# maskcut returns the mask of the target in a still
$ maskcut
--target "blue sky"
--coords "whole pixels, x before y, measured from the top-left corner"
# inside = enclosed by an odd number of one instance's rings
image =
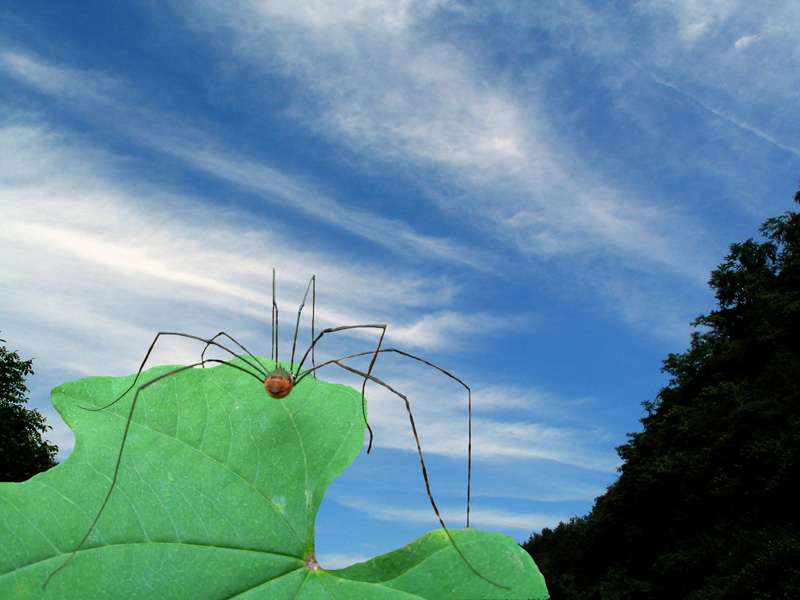
[[[35,359],[30,404],[46,415],[63,460],[73,448],[72,435],[49,404],[49,390],[65,381],[91,376],[134,373],[157,330],[173,330],[205,336],[224,329],[257,354],[270,356],[271,269],[276,268],[283,352],[291,345],[290,321],[311,275],[317,275],[317,326],[387,323],[387,343],[441,365],[473,387],[472,525],[524,541],[531,532],[583,513],[616,477],[616,450],[639,425],[642,405],[666,383],[660,360],[687,347],[692,319],[714,307],[706,281],[731,244],[755,235],[762,220],[790,209],[800,174],[800,4],[790,2],[682,1],[518,3],[431,2],[77,2],[10,0],[0,6],[0,327],[7,346]],[[368,389],[375,447],[332,485],[317,521],[317,550],[323,567],[343,566],[391,550],[438,526],[426,496],[405,411],[398,398]],[[374,373],[410,396],[435,496],[449,526],[464,526],[467,407],[462,389],[430,369],[384,354]],[[362,332],[330,339],[322,354],[332,357],[370,348],[374,335]],[[174,340],[160,347],[155,363],[196,361],[198,347]],[[327,370],[320,377],[357,384],[343,372]]]

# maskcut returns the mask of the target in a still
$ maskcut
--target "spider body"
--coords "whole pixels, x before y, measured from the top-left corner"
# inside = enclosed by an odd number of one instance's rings
[[[278,399],[282,399],[290,394],[294,386],[295,376],[284,368],[279,367],[268,373],[264,383],[266,392],[273,398]]]

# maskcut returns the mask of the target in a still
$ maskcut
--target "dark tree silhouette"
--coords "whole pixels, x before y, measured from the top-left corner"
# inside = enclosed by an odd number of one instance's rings
[[[33,373],[32,365],[33,359],[22,361],[16,352],[9,352],[4,345],[0,345],[0,481],[21,482],[40,472],[48,469],[56,464],[54,458],[58,450],[57,446],[53,445],[42,439],[42,434],[49,428],[45,423],[45,419],[38,411],[25,408],[28,390],[25,384],[25,378]],[[1,338],[0,342],[5,343]]]
[[[800,589],[800,524],[796,486],[800,478],[800,215],[792,212],[765,221],[760,230],[765,240],[732,244],[724,262],[712,273],[709,283],[715,291],[718,308],[696,319],[689,350],[668,356],[662,369],[673,377],[654,400],[644,402],[643,429],[617,450],[623,462],[618,480],[597,500],[590,514],[534,535],[523,545],[533,556],[545,575],[553,599],[795,599]]]

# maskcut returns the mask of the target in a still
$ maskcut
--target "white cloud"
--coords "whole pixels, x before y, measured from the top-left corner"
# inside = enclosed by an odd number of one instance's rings
[[[614,472],[619,460],[608,455],[610,444],[605,430],[596,426],[579,424],[555,425],[552,416],[536,420],[528,414],[518,420],[500,417],[476,416],[479,411],[474,410],[472,426],[472,445],[473,461],[481,461],[488,464],[506,461],[521,461],[544,460],[595,471]],[[466,392],[452,385],[444,392],[433,386],[423,388],[410,377],[405,377],[402,385],[383,374],[383,364],[377,375],[409,398],[424,456],[440,455],[465,460],[467,455],[468,427]],[[374,446],[417,453],[417,449],[404,403],[387,390],[371,384],[368,391],[369,405],[369,421],[375,435]],[[473,394],[473,406],[479,405],[483,399],[477,394]]]
[[[482,240],[472,246],[444,237],[420,234],[408,221],[382,217],[335,199],[307,180],[287,176],[269,165],[228,148],[212,136],[150,107],[124,82],[98,72],[57,66],[23,52],[6,53],[5,69],[19,79],[59,99],[70,98],[75,110],[98,115],[131,139],[182,161],[184,165],[256,194],[263,201],[309,217],[402,254],[466,264],[488,273],[501,259],[484,240],[493,237],[513,255],[568,266],[576,283],[594,284],[592,259],[581,261],[586,269],[575,270],[574,257],[604,255],[604,277],[621,280],[620,264],[637,274],[669,272],[673,278],[687,277],[687,265],[695,265],[701,232],[681,217],[613,187],[572,150],[546,116],[546,103],[528,91],[513,94],[485,77],[485,67],[456,44],[431,41],[426,20],[440,5],[392,4],[343,6],[341,15],[313,5],[286,10],[280,6],[242,2],[217,13],[216,7],[198,2],[186,19],[211,41],[236,39],[233,49],[256,69],[294,78],[292,85],[312,93],[299,94],[291,113],[338,141],[345,140],[367,160],[413,165],[415,173],[435,172],[426,199],[458,226],[465,225]],[[429,328],[422,333],[432,345],[441,342]],[[704,274],[694,282],[704,285],[705,268],[698,269]],[[509,271],[495,271],[495,276],[510,277]],[[412,341],[417,331],[403,339]]]
[[[485,242],[488,236],[524,259],[568,267],[575,282],[607,298],[595,283],[607,281],[620,288],[633,278],[666,276],[702,288],[714,257],[703,256],[706,231],[689,216],[631,188],[621,189],[581,154],[556,123],[544,92],[531,83],[506,84],[463,38],[441,36],[441,13],[455,8],[444,2],[360,3],[293,3],[291,7],[246,1],[220,6],[201,1],[175,8],[205,41],[222,49],[219,68],[234,61],[252,70],[256,86],[259,72],[287,80],[294,103],[287,113],[337,142],[346,141],[368,163],[409,165],[428,194],[424,200],[454,223],[472,230],[481,241],[471,246],[446,237],[420,234],[408,220],[379,216],[332,197],[311,181],[290,177],[267,164],[228,148],[208,133],[150,105],[130,83],[101,72],[57,65],[17,49],[2,53],[0,70],[123,131],[128,137],[182,161],[184,165],[256,194],[266,202],[294,211],[400,253],[464,264],[488,272],[501,258]],[[785,73],[799,71],[788,65],[780,82],[765,73],[758,58],[748,61],[726,59],[724,50],[685,61],[687,49],[671,39],[671,27],[686,32],[740,23],[739,4],[724,2],[638,3],[633,16],[650,19],[639,39],[619,30],[620,24],[577,3],[560,11],[529,8],[537,17],[577,34],[566,37],[577,50],[602,57],[617,69],[631,69],[626,55],[635,44],[638,67],[664,83],[671,72],[690,83],[706,77],[744,102],[754,85],[788,99],[796,88]],[[750,29],[725,43],[732,53],[737,41],[754,38],[773,55],[785,57],[785,24],[797,19],[800,10],[786,7],[776,11],[749,9]],[[740,103],[730,108],[688,86],[668,84],[732,124],[797,155],[798,149],[784,134],[740,115]],[[633,312],[646,313],[658,304],[658,296],[651,295]],[[614,40],[600,47],[592,40]],[[627,322],[641,324],[624,313]],[[576,35],[585,28],[592,35]]]
[[[680,38],[685,43],[693,43],[705,35],[716,31],[720,25],[727,21],[730,14],[742,4],[739,0],[673,0],[659,1],[649,0],[638,4],[637,9],[654,13],[659,16],[671,18],[675,21]]]
[[[644,17],[643,24],[651,39],[631,39],[630,44],[636,44],[636,62],[654,70],[662,77],[678,82],[679,86],[708,104],[718,104],[720,109],[739,121],[753,121],[753,127],[763,131],[768,137],[785,138],[785,115],[793,114],[799,81],[796,36],[792,34],[800,25],[800,4],[778,1],[753,3],[736,0],[716,0],[708,2],[677,0],[666,2],[649,1],[637,3],[634,14]],[[777,118],[768,118],[765,109]]]
[[[489,371],[478,369],[468,376],[452,368],[452,360],[439,362],[438,366],[449,371],[471,388],[472,414],[472,452],[473,468],[478,468],[477,462],[490,466],[510,463],[520,465],[543,461],[567,467],[608,474],[615,471],[619,462],[612,449],[619,440],[610,439],[607,430],[583,415],[596,414],[586,409],[597,402],[589,398],[566,399],[535,389],[521,389],[498,382]],[[404,357],[390,353],[382,356],[372,372],[375,376],[408,398],[425,461],[444,456],[462,462],[466,469],[469,436],[468,393],[464,386],[432,368]],[[398,450],[416,455],[418,451],[405,405],[401,398],[376,383],[367,385],[368,419],[374,434],[373,447]],[[352,385],[361,381],[335,371],[325,372],[325,379]]]
[[[732,125],[754,135],[770,144],[796,156],[800,156],[800,149],[796,147],[791,146],[780,140],[780,136],[758,128],[743,120],[734,116],[723,108],[713,106],[700,98],[700,97],[689,92],[666,80],[651,73],[647,73],[651,78],[659,84],[689,98],[704,109],[715,116],[728,122]]]
[[[73,102],[108,103],[109,98],[122,92],[125,86],[120,86],[118,82],[104,73],[95,71],[87,71],[65,67],[57,67],[29,54],[15,50],[0,51],[0,69],[28,82],[44,93],[55,95]]]
[[[482,529],[491,530],[497,528],[505,530],[515,530],[526,533],[553,525],[553,515],[530,513],[514,512],[494,509],[475,508],[470,511],[470,525]],[[337,498],[336,502],[346,508],[358,511],[373,519],[384,521],[401,522],[417,524],[436,521],[435,514],[430,506],[420,508],[389,506],[354,498]],[[448,527],[463,527],[464,508],[450,508],[439,506],[441,516]]]
[[[367,561],[375,557],[365,554],[353,554],[331,553],[323,553],[316,556],[318,562],[323,569],[330,570],[341,569],[359,563]]]
[[[45,271],[40,274],[42,283],[54,287],[65,277],[81,276],[92,282],[90,289],[123,285],[129,293],[173,300],[180,298],[252,316],[270,314],[271,273],[261,257],[268,256],[277,269],[279,302],[289,316],[308,283],[307,265],[313,265],[327,302],[316,309],[319,326],[357,322],[365,318],[354,316],[367,304],[379,307],[382,314],[402,313],[402,307],[428,306],[431,314],[418,316],[419,321],[399,325],[396,340],[403,341],[415,332],[429,332],[412,340],[417,348],[440,343],[447,330],[471,322],[470,330],[495,330],[505,325],[502,319],[437,311],[436,306],[453,298],[452,285],[444,279],[423,278],[366,263],[344,265],[333,257],[304,247],[305,241],[294,239],[238,211],[194,202],[139,180],[125,184],[119,160],[104,152],[42,127],[14,126],[0,130],[0,180],[3,184],[3,241],[31,255],[30,263]],[[9,261],[7,274],[23,279],[26,267],[25,261]],[[46,253],[48,262],[33,261],[33,255]],[[336,280],[336,295],[328,285]]]
[[[689,275],[695,285],[704,286],[705,275],[696,279],[686,266],[696,264],[703,231],[678,212],[658,207],[652,200],[619,188],[578,154],[548,115],[548,103],[533,86],[519,85],[508,89],[468,47],[438,38],[437,12],[443,3],[355,5],[336,18],[311,3],[290,11],[272,4],[242,2],[221,12],[212,3],[195,2],[186,20],[213,44],[235,39],[235,55],[255,73],[266,73],[286,79],[292,88],[301,91],[291,113],[338,142],[345,140],[367,160],[387,164],[412,164],[423,180],[433,171],[427,199],[453,221],[490,236],[529,259],[568,262],[577,255],[600,254],[606,257],[606,276],[620,277],[619,264],[641,273],[664,273],[681,280]],[[573,270],[576,281],[587,273]],[[586,18],[586,11],[577,11],[575,18]]]
[[[460,337],[467,334],[490,334],[523,329],[531,322],[531,316],[500,316],[485,312],[478,312],[469,314],[448,310],[429,313],[413,323],[406,326],[397,326],[387,333],[387,342],[398,345],[402,348],[426,348],[434,350],[440,350],[452,346],[455,337]]]
[[[132,140],[146,145],[155,150],[180,159],[189,167],[255,192],[266,203],[279,206],[291,212],[299,211],[328,225],[339,228],[351,234],[385,246],[396,252],[438,258],[450,262],[463,263],[488,271],[488,255],[443,237],[434,237],[421,234],[405,222],[362,211],[351,205],[334,199],[301,177],[291,177],[268,165],[239,153],[205,132],[183,123],[181,117],[168,114],[146,104],[128,83],[110,77],[104,73],[51,64],[40,57],[18,51],[6,51],[0,55],[0,70],[42,93],[48,94],[89,118],[101,120],[104,124],[118,130]]]
[[[744,36],[736,40],[734,44],[734,48],[738,51],[742,51],[757,41],[760,35],[755,35],[750,35]]]
[[[471,333],[506,330],[502,319],[445,310],[459,291],[445,276],[432,278],[402,268],[365,262],[342,262],[338,257],[305,246],[305,241],[267,226],[260,217],[195,201],[141,178],[131,177],[124,161],[76,136],[57,132],[36,119],[19,117],[20,123],[0,128],[0,244],[14,251],[0,253],[4,283],[3,308],[5,331],[13,329],[19,345],[37,349],[38,373],[56,370],[74,376],[104,373],[119,375],[135,370],[157,330],[181,331],[203,336],[225,329],[258,355],[270,355],[271,267],[277,268],[278,303],[282,311],[282,356],[287,358],[297,309],[313,268],[318,278],[317,331],[327,326],[386,321],[391,333],[396,325],[399,335],[388,338],[393,344],[425,350],[441,346],[443,340],[468,340]],[[161,342],[153,363],[185,363],[196,359],[197,345],[170,338]],[[369,349],[376,338],[374,332],[358,331],[351,341],[346,333],[335,335],[318,349],[334,356],[344,348]],[[54,436],[67,451],[69,431],[53,416]],[[300,346],[306,346],[310,312],[307,304]]]

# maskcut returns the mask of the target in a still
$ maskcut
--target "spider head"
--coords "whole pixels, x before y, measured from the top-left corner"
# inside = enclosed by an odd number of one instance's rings
[[[279,399],[283,398],[289,395],[293,388],[294,382],[294,375],[285,369],[278,367],[268,374],[265,381],[265,387],[266,391],[272,398]]]

